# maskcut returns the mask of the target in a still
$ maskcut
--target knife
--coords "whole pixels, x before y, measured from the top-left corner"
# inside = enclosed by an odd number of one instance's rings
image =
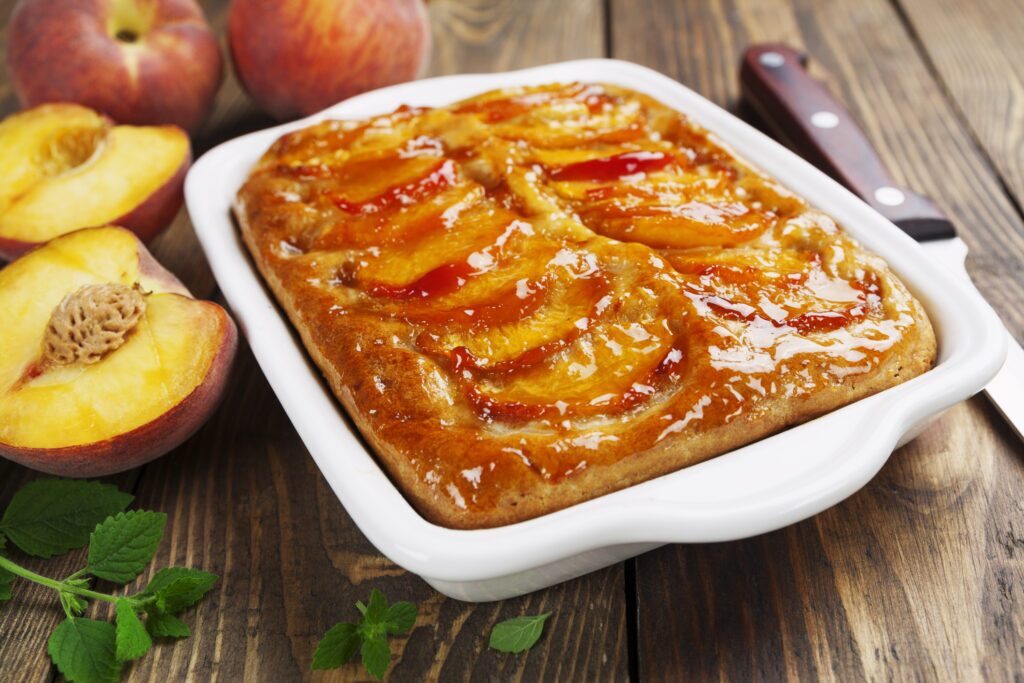
[[[932,200],[899,186],[885,167],[866,136],[848,112],[829,92],[823,83],[811,76],[806,69],[807,56],[784,44],[756,44],[745,50],[741,63],[740,81],[743,98],[783,142],[858,195],[873,208],[921,244],[930,257],[969,281],[965,265],[967,246],[958,236],[953,224]],[[998,374],[985,388],[985,393],[1020,438],[1024,439],[1024,351],[1008,331],[1008,358]]]

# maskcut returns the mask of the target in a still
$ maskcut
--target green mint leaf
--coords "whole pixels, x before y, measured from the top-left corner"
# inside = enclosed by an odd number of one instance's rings
[[[331,669],[338,668],[350,661],[357,651],[361,640],[355,624],[342,622],[337,624],[326,633],[319,643],[313,657],[311,669]]]
[[[384,620],[386,627],[387,633],[399,634],[408,632],[414,624],[417,614],[417,607],[411,603],[406,601],[400,601],[390,606],[385,613]]]
[[[116,659],[116,642],[115,627],[110,623],[81,618],[69,618],[60,623],[50,636],[47,646],[47,651],[51,659],[63,676],[73,683],[114,683],[120,676],[122,665]]]
[[[368,624],[378,624],[383,622],[388,608],[387,600],[379,590],[373,588],[368,604],[363,612],[364,621]]]
[[[361,614],[365,616],[367,608],[365,604],[361,601],[357,601],[356,604],[357,609],[359,610]]]
[[[156,637],[186,638],[190,636],[191,632],[188,626],[178,618],[165,612],[149,611],[145,625],[147,630],[151,636]]]
[[[0,603],[10,599],[12,595],[11,585],[16,577],[14,574],[0,567]]]
[[[0,530],[15,545],[27,554],[44,558],[54,556],[85,545],[94,527],[108,517],[126,508],[133,498],[130,494],[119,491],[112,485],[89,481],[57,479],[41,479],[29,483],[15,494],[0,521]]]
[[[370,675],[379,680],[383,679],[390,663],[391,654],[388,642],[383,635],[377,638],[364,639],[360,651],[363,666]]]
[[[510,619],[497,624],[491,632],[489,643],[490,648],[503,652],[519,653],[529,649],[537,642],[543,632],[544,624],[552,613],[545,613],[537,616],[526,616]]]
[[[217,580],[217,575],[195,569],[178,567],[164,568],[156,573],[144,590],[136,597],[140,599],[155,598],[160,607],[157,611],[176,614],[193,605],[201,599]]]
[[[121,598],[115,603],[116,626],[116,660],[121,661],[131,661],[141,657],[152,647],[152,641],[149,634],[136,613],[136,607],[131,600]]]
[[[90,538],[87,571],[98,577],[122,584],[133,580],[149,563],[155,554],[163,534],[167,514],[140,510],[130,510],[108,518],[96,527]]]

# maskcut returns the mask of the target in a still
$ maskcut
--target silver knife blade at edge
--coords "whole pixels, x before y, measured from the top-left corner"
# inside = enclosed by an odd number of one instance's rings
[[[984,392],[1004,418],[1013,428],[1020,438],[1024,440],[1024,349],[1007,330],[1007,358],[1002,368],[993,380],[985,387]],[[933,260],[950,268],[952,272],[958,273],[974,286],[966,270],[965,261],[968,250],[966,245],[959,237],[950,239],[934,240],[919,243]]]

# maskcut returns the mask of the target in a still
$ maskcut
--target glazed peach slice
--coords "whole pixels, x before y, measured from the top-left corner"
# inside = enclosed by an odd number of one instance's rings
[[[0,258],[11,259],[36,245],[76,229],[116,223],[134,231],[144,240],[151,239],[169,224],[182,204],[182,184],[192,156],[186,132],[174,126],[147,127],[115,126],[108,119],[84,107],[71,104],[51,104],[18,113],[0,122]]]
[[[0,455],[35,469],[64,476],[98,476],[129,469],[165,453],[185,440],[208,418],[223,393],[237,343],[237,331],[228,314],[214,303],[194,300],[180,283],[157,263],[134,234],[120,227],[79,230],[58,238],[24,256],[0,271],[0,396]]]
[[[459,359],[467,397],[479,413],[500,419],[519,420],[620,414],[646,402],[667,380],[676,383],[685,366],[686,334],[689,304],[676,288],[675,280],[664,262],[639,245],[624,245],[639,258],[617,260],[615,254],[603,251],[601,243],[593,243],[574,253],[565,248],[547,267],[567,271],[574,286],[567,290],[564,304],[572,330],[568,335],[555,325],[546,325],[539,316],[523,325],[506,325],[494,339],[503,341],[499,353],[520,345],[529,348],[518,357],[485,365]],[[469,343],[478,348],[488,333],[481,333]],[[601,273],[617,274],[607,280]],[[578,288],[588,282],[598,286]]]

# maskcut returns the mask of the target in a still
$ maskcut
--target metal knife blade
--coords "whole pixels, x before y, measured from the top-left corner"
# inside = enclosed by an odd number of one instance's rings
[[[1002,368],[985,388],[984,392],[1005,420],[1015,431],[1020,439],[1024,439],[1024,350],[1007,330],[1007,357]],[[965,265],[965,258],[968,252],[967,246],[958,236],[954,238],[921,242],[921,245],[934,260],[947,266],[948,272],[955,273],[970,281]]]
[[[807,73],[805,55],[784,44],[762,44],[748,47],[741,62],[740,79],[744,99],[786,144],[860,196],[866,202],[920,243],[930,256],[971,282],[965,266],[967,246],[957,235],[955,226],[930,199],[898,186],[862,131],[847,111],[828,91],[823,84]],[[1009,352],[1004,367],[985,389],[985,393],[1020,438],[1024,439],[1024,349],[1007,331]]]

